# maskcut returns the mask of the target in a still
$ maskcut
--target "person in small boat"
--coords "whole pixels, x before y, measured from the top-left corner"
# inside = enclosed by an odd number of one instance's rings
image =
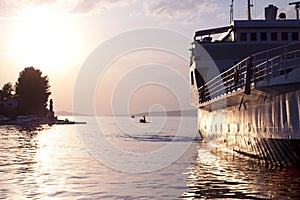
[[[143,119],[140,119],[140,123],[146,123],[146,119],[144,114]]]

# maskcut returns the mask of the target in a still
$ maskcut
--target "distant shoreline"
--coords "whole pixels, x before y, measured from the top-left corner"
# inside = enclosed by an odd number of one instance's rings
[[[24,126],[31,125],[29,126],[46,125],[56,125],[75,124],[86,124],[86,122],[79,122],[71,121],[68,119],[60,120],[62,119],[52,118],[40,118],[35,116],[29,115],[27,116],[18,116],[17,119],[4,118],[2,117],[0,121],[0,126],[5,125],[17,125]]]
[[[98,116],[108,116],[106,117],[113,116],[170,116],[168,117],[177,116],[189,116],[193,117],[194,115],[196,118],[197,114],[197,110],[196,109],[194,110],[180,110],[161,112],[146,112],[130,114],[111,115],[95,115]],[[75,113],[67,111],[59,111],[55,113],[59,116],[95,116],[93,115],[86,114],[80,113]]]

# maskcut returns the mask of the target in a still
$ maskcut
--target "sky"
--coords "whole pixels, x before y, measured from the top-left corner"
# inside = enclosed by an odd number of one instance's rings
[[[182,45],[183,55],[179,55],[168,49],[137,47],[131,50],[131,44],[135,44],[139,38],[135,30],[145,29],[151,32],[153,28],[169,31],[174,38],[178,34],[184,36],[183,42],[192,41],[194,32],[203,29],[229,25],[229,6],[232,0],[152,0],[148,1],[136,0],[14,0],[0,0],[0,7],[0,87],[9,82],[16,83],[20,71],[30,66],[40,69],[49,79],[55,111],[75,111],[88,114],[98,114],[103,115],[136,113],[154,110],[167,110],[190,109],[188,83],[183,81],[188,81],[189,53],[188,46]],[[104,67],[102,72],[89,72],[91,76],[96,76],[97,80],[90,91],[92,95],[73,95],[77,92],[76,85],[90,87],[88,75],[81,81],[80,76],[96,51],[104,47],[103,54],[96,56],[100,68]],[[254,19],[263,18],[263,8],[269,4],[273,4],[279,7],[278,13],[287,12],[287,18],[295,18],[294,8],[285,0],[253,0],[252,15]],[[108,60],[109,66],[100,66],[106,59],[124,45],[124,41],[120,41],[120,48],[117,44],[111,45],[115,39],[121,38],[128,33],[126,46],[130,51],[124,54],[117,55],[112,60]],[[246,0],[234,0],[234,19],[246,19]],[[82,98],[80,102],[87,102],[87,108],[82,103],[74,109],[74,98]],[[150,35],[145,39],[150,43],[160,39],[154,38]],[[92,101],[84,99],[93,97]]]

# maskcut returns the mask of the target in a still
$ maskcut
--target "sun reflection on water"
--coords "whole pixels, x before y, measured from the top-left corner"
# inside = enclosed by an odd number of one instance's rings
[[[37,164],[36,169],[37,173],[36,180],[39,185],[39,190],[38,188],[39,193],[44,194],[48,195],[46,196],[51,196],[54,192],[58,186],[56,185],[49,185],[48,183],[51,178],[52,171],[53,165],[57,165],[59,163],[56,163],[55,159],[55,155],[57,152],[55,146],[57,145],[52,141],[58,141],[51,138],[55,137],[56,139],[60,136],[60,132],[57,132],[52,129],[48,129],[41,131],[39,135],[38,134],[37,139],[39,146],[35,157]],[[63,184],[62,180],[57,183],[62,184]]]
[[[53,126],[43,125],[45,126],[30,127],[4,126],[0,127],[0,167],[0,174],[3,174],[0,179],[0,196],[2,199],[2,193],[5,198],[22,199],[24,195],[28,198],[32,198],[36,197],[43,198],[53,197],[59,192],[64,192],[60,190],[65,187],[66,181],[65,174],[71,173],[63,169],[65,164],[62,160],[67,159],[77,145],[76,135],[67,133],[74,133],[75,129],[70,126],[66,127],[60,126]],[[71,159],[70,164],[73,163]]]

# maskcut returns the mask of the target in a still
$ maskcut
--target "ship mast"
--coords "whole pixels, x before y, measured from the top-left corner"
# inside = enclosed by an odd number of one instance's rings
[[[299,19],[299,13],[300,5],[300,1],[296,2],[289,3],[289,5],[295,5],[296,14],[297,18],[298,21]]]
[[[248,0],[247,3],[247,10],[248,20],[251,20],[251,7],[253,6],[250,2],[250,0]]]
[[[232,23],[234,19],[233,18],[233,2],[234,0],[231,1],[230,10],[230,25]]]

